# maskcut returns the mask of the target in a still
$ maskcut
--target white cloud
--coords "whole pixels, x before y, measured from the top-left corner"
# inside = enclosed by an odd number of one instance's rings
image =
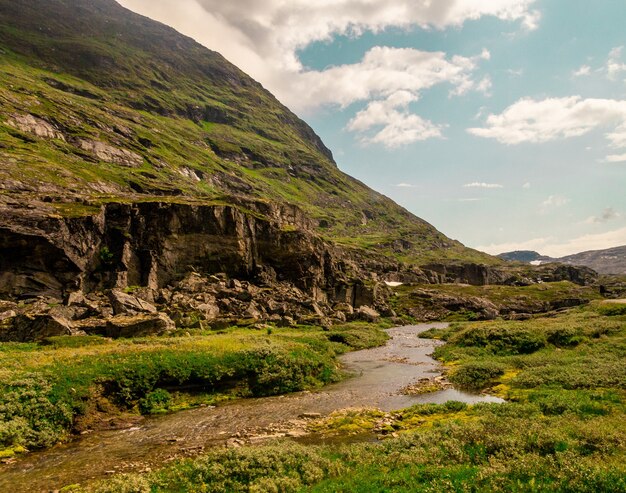
[[[479,137],[495,139],[504,144],[541,143],[555,140],[582,136],[598,128],[610,126],[614,126],[614,131],[607,133],[606,137],[613,148],[626,148],[626,101],[603,99],[583,99],[577,96],[562,98],[553,98],[541,100],[521,99],[498,115],[492,114],[487,117],[486,126],[482,128],[469,128],[468,132]]]
[[[408,107],[410,103],[417,100],[417,96],[407,91],[399,91],[392,94],[384,101],[373,101],[364,109],[358,112],[355,117],[348,122],[347,129],[361,134],[361,140],[364,144],[379,143],[391,148],[430,138],[441,137],[441,127],[416,115],[409,112]]]
[[[524,74],[524,70],[522,69],[507,69],[507,74],[512,77],[520,77]]]
[[[522,185],[523,190],[524,189],[527,190],[531,188],[531,183],[529,182],[527,182]]]
[[[416,97],[425,89],[444,83],[452,84],[450,95],[459,96],[473,90],[489,94],[491,80],[486,77],[479,81],[472,79],[480,61],[489,60],[490,54],[487,50],[472,58],[406,49],[374,47],[357,63],[330,67],[323,70],[311,70],[303,65],[297,53],[313,43],[329,41],[338,35],[359,36],[368,31],[375,33],[391,27],[407,29],[413,27],[442,29],[487,16],[506,21],[519,21],[525,29],[536,29],[540,15],[533,7],[537,0],[390,0],[383,2],[368,0],[263,0],[239,0],[235,2],[220,0],[119,0],[122,5],[170,25],[208,47],[219,52],[264,85],[282,101],[297,112],[311,111],[324,105],[338,105],[345,107],[355,102],[371,102],[386,105],[389,120],[380,124],[384,128],[367,141],[393,146],[440,135],[440,127],[410,113],[406,107],[392,107],[388,99],[398,91],[409,91]],[[396,130],[400,132],[399,138],[392,138],[389,133]]]
[[[622,57],[622,53],[624,48],[623,46],[613,48],[609,54],[607,65],[606,68],[608,78],[612,80],[616,80],[620,76],[622,72],[626,72],[626,64],[621,61]]]
[[[547,210],[553,208],[559,208],[565,205],[571,201],[568,198],[560,195],[550,195],[546,200],[542,202],[541,206],[542,210]]]
[[[624,154],[614,155],[610,155],[605,158],[605,161],[611,163],[626,162],[626,153]]]
[[[504,188],[503,185],[499,184],[480,182],[474,182],[463,185],[464,188],[474,188],[493,189],[499,189]]]
[[[416,188],[417,186],[412,184],[406,183],[398,183],[400,184],[396,184],[395,187],[400,188]]]
[[[587,65],[583,65],[577,70],[573,72],[573,76],[576,77],[580,77],[589,76],[591,73],[591,67]]]
[[[610,206],[602,211],[602,213],[598,216],[591,216],[584,221],[583,220],[583,224],[599,224],[608,222],[613,220],[618,219],[623,215]]]
[[[416,101],[421,91],[446,83],[453,85],[451,93],[455,95],[461,95],[471,90],[478,90],[479,84],[470,77],[477,68],[480,61],[484,59],[484,54],[469,58],[458,56],[447,58],[444,52],[427,52],[409,48],[395,48],[378,46],[368,51],[359,63],[331,67],[323,71],[309,71],[300,73],[297,77],[292,78],[290,89],[295,107],[306,110],[321,105],[338,105],[345,107],[355,102],[376,99],[384,99],[399,92],[409,92]]]
[[[481,92],[486,95],[491,95],[491,90],[493,86],[492,80],[489,76],[485,76],[476,86],[476,91]]]
[[[492,254],[496,254],[518,250],[535,250],[542,254],[557,258],[585,251],[594,250],[600,250],[619,246],[626,245],[626,227],[598,234],[587,234],[561,243],[552,237],[538,238],[516,243],[512,242],[475,247],[479,250]]]
[[[457,200],[460,202],[478,202],[484,200],[481,198],[461,198]]]

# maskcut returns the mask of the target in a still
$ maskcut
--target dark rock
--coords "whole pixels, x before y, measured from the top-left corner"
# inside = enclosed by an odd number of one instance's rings
[[[122,315],[118,315],[106,321],[105,335],[108,337],[118,338],[139,337],[158,335],[162,335],[175,329],[175,324],[165,313],[155,313],[153,314],[144,314],[132,316]]]
[[[115,315],[127,314],[134,315],[141,313],[156,313],[157,311],[155,306],[135,296],[127,294],[122,291],[114,289],[107,293]]]
[[[71,335],[75,333],[74,328],[69,320],[53,315],[45,314],[43,315],[18,315],[13,319],[13,323],[9,330],[0,335],[0,339],[4,341],[25,342],[39,341],[48,337],[57,336]]]

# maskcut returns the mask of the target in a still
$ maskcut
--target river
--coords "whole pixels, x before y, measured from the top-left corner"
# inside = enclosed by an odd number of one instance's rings
[[[257,441],[275,436],[297,436],[289,430],[301,426],[303,415],[325,414],[342,409],[360,407],[375,407],[387,412],[420,403],[439,403],[454,400],[470,403],[503,401],[491,396],[470,394],[453,389],[448,389],[418,396],[403,395],[400,390],[420,379],[441,375],[441,365],[429,356],[441,342],[418,337],[420,333],[432,327],[445,328],[446,324],[434,323],[388,329],[390,338],[386,346],[349,353],[341,357],[342,366],[354,376],[316,392],[304,392],[283,396],[232,401],[214,408],[200,408],[143,420],[138,426],[121,430],[95,432],[51,449],[26,455],[14,463],[0,468],[0,491],[27,492],[52,491],[66,485],[103,477],[116,472],[144,471],[158,467],[175,458],[196,455],[209,448]]]

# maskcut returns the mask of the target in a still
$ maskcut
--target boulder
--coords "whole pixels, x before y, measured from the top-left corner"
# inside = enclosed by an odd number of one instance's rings
[[[114,315],[135,315],[141,313],[156,313],[157,311],[156,307],[150,303],[139,298],[138,297],[127,294],[120,290],[115,289],[108,292],[108,296],[113,309]]]
[[[216,318],[220,315],[220,310],[216,303],[203,303],[197,306],[197,310],[201,312],[204,316],[206,320],[211,320]]]
[[[358,319],[370,322],[376,322],[380,318],[380,314],[372,308],[366,305],[359,307],[356,313]]]
[[[345,313],[347,315],[353,315],[354,311],[354,309],[351,304],[345,303],[338,303],[334,305],[334,310],[337,311]]]
[[[118,315],[108,320],[107,319],[105,336],[116,338],[141,337],[156,335],[162,335],[175,329],[175,324],[165,313],[155,313],[153,314],[142,314],[133,316],[123,315]]]
[[[28,342],[37,341],[54,336],[73,335],[74,329],[70,321],[57,315],[46,314],[40,315],[18,315],[13,319],[13,323],[10,329],[2,334],[0,338],[5,341],[20,342]]]

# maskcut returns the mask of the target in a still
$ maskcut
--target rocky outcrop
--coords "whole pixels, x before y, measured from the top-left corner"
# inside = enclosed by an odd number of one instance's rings
[[[48,139],[56,139],[65,140],[64,135],[52,125],[46,121],[30,114],[16,114],[7,120],[7,124],[23,132],[29,133],[38,137]]]
[[[18,315],[14,317],[9,330],[0,332],[0,341],[26,342],[35,341],[39,341],[52,336],[64,336],[77,334],[77,332],[70,321],[57,315],[50,314],[28,315]]]
[[[460,283],[478,286],[503,284],[508,285],[528,285],[540,282],[550,282],[569,281],[582,286],[593,284],[599,276],[596,272],[586,267],[557,264],[548,264],[537,267],[518,267],[506,265],[496,265],[492,266],[482,264],[467,263],[463,264],[428,264],[420,267],[430,283]]]
[[[17,296],[47,294],[59,296],[78,290],[89,292],[97,289],[142,286],[157,289],[181,278],[191,270],[211,274],[221,272],[235,278],[267,282],[288,281],[318,299],[325,299],[327,291],[346,276],[345,260],[336,255],[334,248],[309,231],[310,224],[296,207],[249,203],[238,206],[201,206],[155,202],[132,204],[107,204],[94,214],[62,219],[43,203],[31,208],[0,206],[0,218],[4,226],[0,230],[0,294]],[[244,211],[244,205],[252,211]]]
[[[395,306],[401,316],[408,316],[418,321],[453,320],[492,320],[498,317],[509,319],[523,319],[533,315],[582,305],[587,303],[597,295],[591,290],[585,288],[573,289],[569,292],[551,296],[549,300],[539,296],[526,295],[522,291],[511,296],[492,296],[493,299],[488,299],[488,292],[484,296],[462,293],[462,286],[458,286],[461,290],[454,292],[443,289],[420,287],[412,287],[408,292],[404,294],[401,303],[396,301]]]
[[[105,162],[117,164],[129,167],[138,167],[142,165],[143,161],[143,157],[129,150],[118,148],[104,142],[85,139],[79,139],[77,143],[81,149],[93,155],[98,159]]]

